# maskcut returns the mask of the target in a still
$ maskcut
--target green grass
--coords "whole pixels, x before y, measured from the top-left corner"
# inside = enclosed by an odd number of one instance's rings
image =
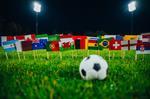
[[[143,60],[143,55],[139,55],[137,61],[134,60],[135,51],[126,51],[125,59],[121,58],[122,51],[111,51],[111,57],[114,52],[114,59],[112,58],[108,62],[108,50],[100,51],[100,55],[105,58],[109,65],[109,71],[107,79],[100,81],[98,80],[86,81],[81,78],[79,72],[79,65],[83,57],[87,56],[87,51],[83,50],[66,51],[62,52],[62,59],[60,61],[59,52],[49,52],[50,59],[46,59],[46,51],[44,50],[38,51],[34,51],[38,57],[37,56],[35,60],[33,56],[33,51],[25,52],[25,60],[22,53],[20,53],[21,58],[20,62],[16,52],[8,53],[9,60],[6,60],[4,51],[0,50],[0,98],[3,99],[23,99],[21,98],[30,99],[70,99],[127,99],[145,99],[150,97],[150,55],[145,55]],[[95,54],[98,52],[90,50],[90,54]]]

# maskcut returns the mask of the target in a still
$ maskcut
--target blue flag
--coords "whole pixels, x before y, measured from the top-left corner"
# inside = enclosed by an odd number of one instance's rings
[[[2,46],[5,51],[8,52],[16,51],[16,48],[15,43],[18,41],[14,40],[9,41],[3,42],[3,46]]]
[[[39,42],[40,43],[32,43],[32,50],[45,49],[45,45],[44,44]]]
[[[123,36],[117,35],[116,36],[116,40],[123,40]]]
[[[40,38],[39,43],[42,43],[46,49],[46,45],[48,41],[48,39],[41,39]]]

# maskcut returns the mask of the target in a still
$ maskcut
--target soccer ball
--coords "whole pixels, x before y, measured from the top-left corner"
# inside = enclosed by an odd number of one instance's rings
[[[81,76],[84,80],[88,80],[97,79],[102,80],[106,78],[107,74],[108,65],[106,61],[100,56],[96,55],[91,55],[87,57],[86,57],[82,60],[80,64],[79,71]]]

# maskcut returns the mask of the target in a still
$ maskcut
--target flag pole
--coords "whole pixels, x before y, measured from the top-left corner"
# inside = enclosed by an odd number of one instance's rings
[[[72,60],[73,58],[73,50],[71,51],[72,53]]]
[[[62,54],[60,50],[59,52],[60,60],[62,60]]]
[[[8,54],[9,53],[5,52],[6,59],[8,60]]]
[[[76,49],[76,59],[78,55],[78,49]]]
[[[87,51],[87,56],[89,56],[89,48]]]
[[[49,53],[47,51],[47,59],[49,59]]]
[[[97,55],[99,55],[99,49],[97,49]]]
[[[135,61],[137,61],[138,57],[136,53],[135,56]]]
[[[20,54],[21,53],[17,52],[18,58],[20,62]]]
[[[125,56],[126,52],[124,50],[123,57],[124,60]]]
[[[113,60],[114,58],[114,50],[113,52]]]
[[[110,49],[109,51],[109,62],[110,60]]]
[[[38,60],[38,51],[36,50],[35,54]]]
[[[23,52],[24,61],[26,59],[25,54],[25,52]]]
[[[35,61],[35,51],[33,51],[33,56]]]
[[[142,55],[143,57],[143,61],[144,59],[144,54]]]

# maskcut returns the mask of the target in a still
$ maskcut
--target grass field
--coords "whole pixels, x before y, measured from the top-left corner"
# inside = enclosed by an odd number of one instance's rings
[[[28,52],[20,53],[21,58],[20,62],[16,52],[8,53],[9,60],[6,60],[5,53],[0,49],[0,98],[3,99],[23,99],[21,98],[30,99],[87,99],[148,99],[150,96],[150,55],[145,55],[143,60],[143,55],[139,55],[137,61],[134,60],[135,51],[126,51],[125,59],[121,58],[122,51],[111,51],[111,56],[114,52],[114,58],[111,58],[108,62],[108,50],[100,51],[100,55],[106,59],[109,65],[109,71],[107,79],[101,81],[97,80],[89,81],[85,81],[80,77],[79,70],[79,65],[83,57],[87,56],[87,51],[82,50],[66,51],[62,52],[62,59],[60,61],[59,52],[49,52],[50,58],[51,59],[47,59],[45,50],[34,51],[37,55],[36,59],[34,59],[32,50]],[[96,51],[90,51],[90,54],[96,54]],[[23,53],[25,56],[23,58]]]

